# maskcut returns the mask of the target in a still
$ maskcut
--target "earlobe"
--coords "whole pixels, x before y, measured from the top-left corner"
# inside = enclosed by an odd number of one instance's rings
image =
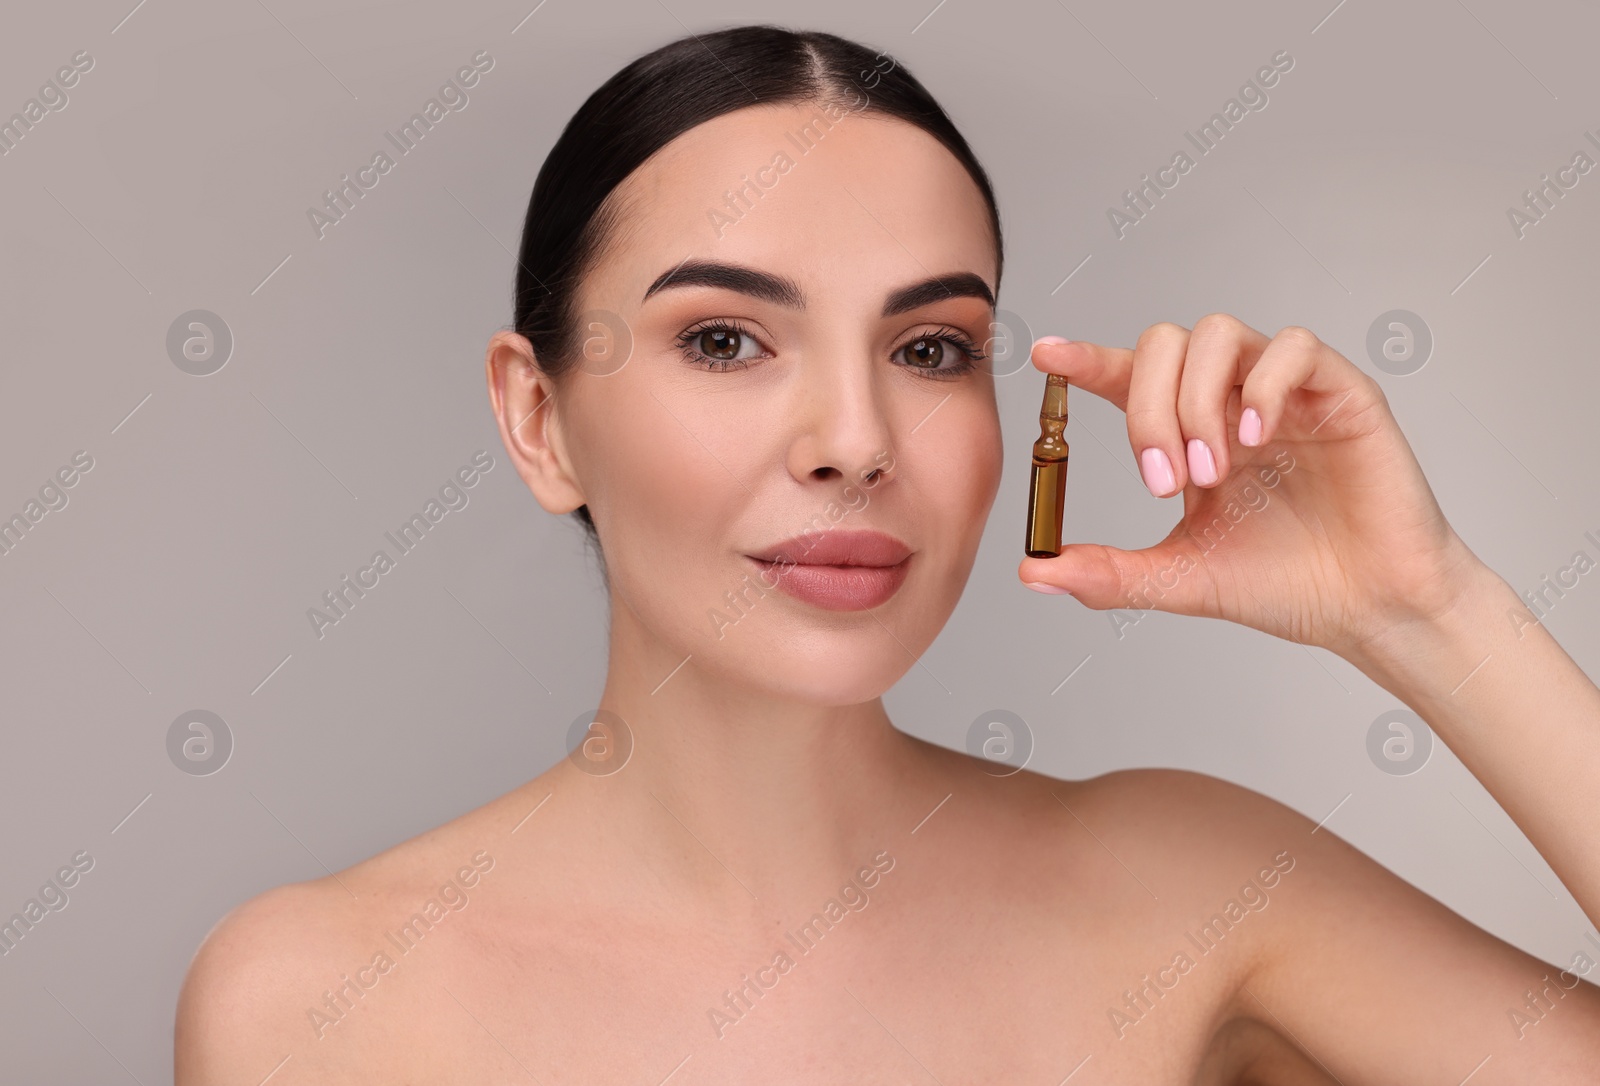
[[[486,372],[492,409],[506,450],[515,468],[543,508],[552,513],[568,513],[585,504],[585,498],[568,468],[559,428],[552,442],[548,421],[554,412],[555,390],[551,379],[540,371],[527,338],[517,333],[502,331],[492,336],[486,354]],[[536,414],[543,414],[537,425],[528,425]]]

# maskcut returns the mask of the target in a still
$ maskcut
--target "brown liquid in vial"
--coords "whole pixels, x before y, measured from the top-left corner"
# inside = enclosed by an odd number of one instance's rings
[[[1032,557],[1054,557],[1060,555],[1069,446],[1061,437],[1068,422],[1067,405],[1067,381],[1063,375],[1049,374],[1040,415],[1041,436],[1033,445],[1026,537],[1026,553]]]

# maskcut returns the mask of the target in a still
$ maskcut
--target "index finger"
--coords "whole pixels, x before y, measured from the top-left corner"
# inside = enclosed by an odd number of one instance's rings
[[[1055,336],[1045,336],[1034,342],[1030,357],[1035,367],[1043,372],[1061,374],[1068,379],[1069,384],[1082,388],[1112,403],[1126,414],[1134,354],[1133,349],[1105,346],[1083,341],[1071,341]]]

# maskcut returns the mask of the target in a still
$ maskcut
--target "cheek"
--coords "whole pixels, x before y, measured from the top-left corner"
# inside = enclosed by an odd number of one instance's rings
[[[958,532],[960,544],[973,544],[982,534],[987,516],[998,493],[1003,459],[1002,433],[993,403],[978,401],[950,414],[947,428],[937,435],[918,473],[925,476],[922,488],[930,507],[939,511],[940,522]]]
[[[671,567],[686,581],[713,565],[721,550],[731,545],[731,526],[750,498],[734,473],[745,469],[754,449],[734,439],[732,423],[700,400],[657,392],[621,397],[601,406],[606,415],[591,432],[608,435],[601,446],[583,453],[591,468],[584,481],[613,575],[629,580],[631,570],[650,574]]]

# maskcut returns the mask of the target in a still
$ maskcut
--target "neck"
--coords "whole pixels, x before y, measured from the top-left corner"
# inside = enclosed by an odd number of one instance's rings
[[[680,890],[712,901],[772,903],[815,896],[817,886],[834,884],[867,863],[944,794],[934,777],[936,748],[894,729],[879,697],[856,704],[829,705],[735,682],[709,656],[683,655],[642,634],[630,616],[614,615],[609,669],[599,708],[620,717],[632,749],[623,768],[584,781],[609,829],[642,864]]]

